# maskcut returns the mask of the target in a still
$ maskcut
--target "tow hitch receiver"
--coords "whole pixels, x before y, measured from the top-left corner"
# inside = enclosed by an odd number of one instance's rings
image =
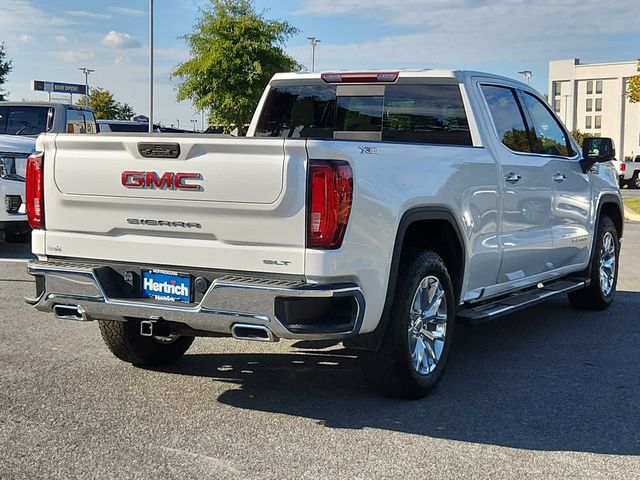
[[[140,323],[140,335],[150,337],[154,336],[154,325],[155,325],[157,321],[155,320],[142,320]]]

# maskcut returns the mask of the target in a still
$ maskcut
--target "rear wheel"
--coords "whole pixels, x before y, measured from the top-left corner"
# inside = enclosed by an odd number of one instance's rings
[[[580,309],[595,310],[605,310],[613,301],[617,285],[619,250],[620,245],[617,231],[613,222],[609,217],[603,216],[600,220],[591,260],[591,282],[588,287],[568,294],[569,300],[573,306]]]
[[[361,352],[359,356],[364,377],[368,384],[375,390],[387,396],[411,399],[423,398],[437,385],[444,371],[454,331],[455,319],[455,308],[453,288],[446,266],[440,257],[432,251],[423,251],[414,255],[405,262],[401,271],[391,316],[389,320],[381,348],[374,352]]]
[[[98,320],[99,327],[103,340],[114,355],[121,360],[140,366],[156,366],[169,364],[174,362],[184,354],[193,342],[194,336],[179,336],[175,335],[159,337],[149,337],[140,335],[140,322],[133,320],[125,322]]]

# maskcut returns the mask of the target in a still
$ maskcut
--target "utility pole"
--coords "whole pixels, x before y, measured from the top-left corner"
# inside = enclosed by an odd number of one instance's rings
[[[154,72],[153,56],[153,0],[149,0],[149,133],[153,133],[154,124],[153,117],[153,70]]]
[[[524,71],[519,71],[518,73],[523,76],[524,83],[528,85],[529,85],[531,77],[532,77],[532,72],[528,70],[522,70]]]
[[[88,100],[89,94],[88,77],[91,73],[95,72],[95,70],[87,68],[88,67],[79,67],[78,69],[84,73],[85,77],[85,95]]]
[[[312,67],[311,71],[314,72],[315,70],[315,49],[318,43],[322,42],[314,36],[311,37],[307,37],[307,39],[311,41],[310,42],[312,47]]]

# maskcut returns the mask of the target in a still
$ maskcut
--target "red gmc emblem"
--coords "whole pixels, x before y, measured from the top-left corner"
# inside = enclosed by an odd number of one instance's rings
[[[157,189],[180,190],[202,190],[202,187],[193,181],[202,180],[202,175],[198,173],[186,173],[182,172],[178,173],[170,172],[166,172],[160,176],[157,172],[134,171],[123,171],[121,177],[121,182],[124,187],[139,189]]]

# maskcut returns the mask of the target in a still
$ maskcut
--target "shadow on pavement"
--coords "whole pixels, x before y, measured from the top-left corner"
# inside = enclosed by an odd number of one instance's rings
[[[222,354],[188,355],[167,371],[176,374],[208,377],[242,386],[224,392],[217,401],[235,407],[311,418],[330,428],[375,428],[460,441],[546,451],[573,451],[628,455],[640,455],[640,375],[640,325],[637,320],[637,308],[640,304],[640,292],[619,292],[614,305],[606,312],[577,312],[563,299],[481,326],[457,326],[456,338],[446,375],[437,390],[424,400],[408,402],[381,398],[370,392],[361,380],[358,362],[353,352],[342,349],[323,351],[294,351],[290,354]]]

